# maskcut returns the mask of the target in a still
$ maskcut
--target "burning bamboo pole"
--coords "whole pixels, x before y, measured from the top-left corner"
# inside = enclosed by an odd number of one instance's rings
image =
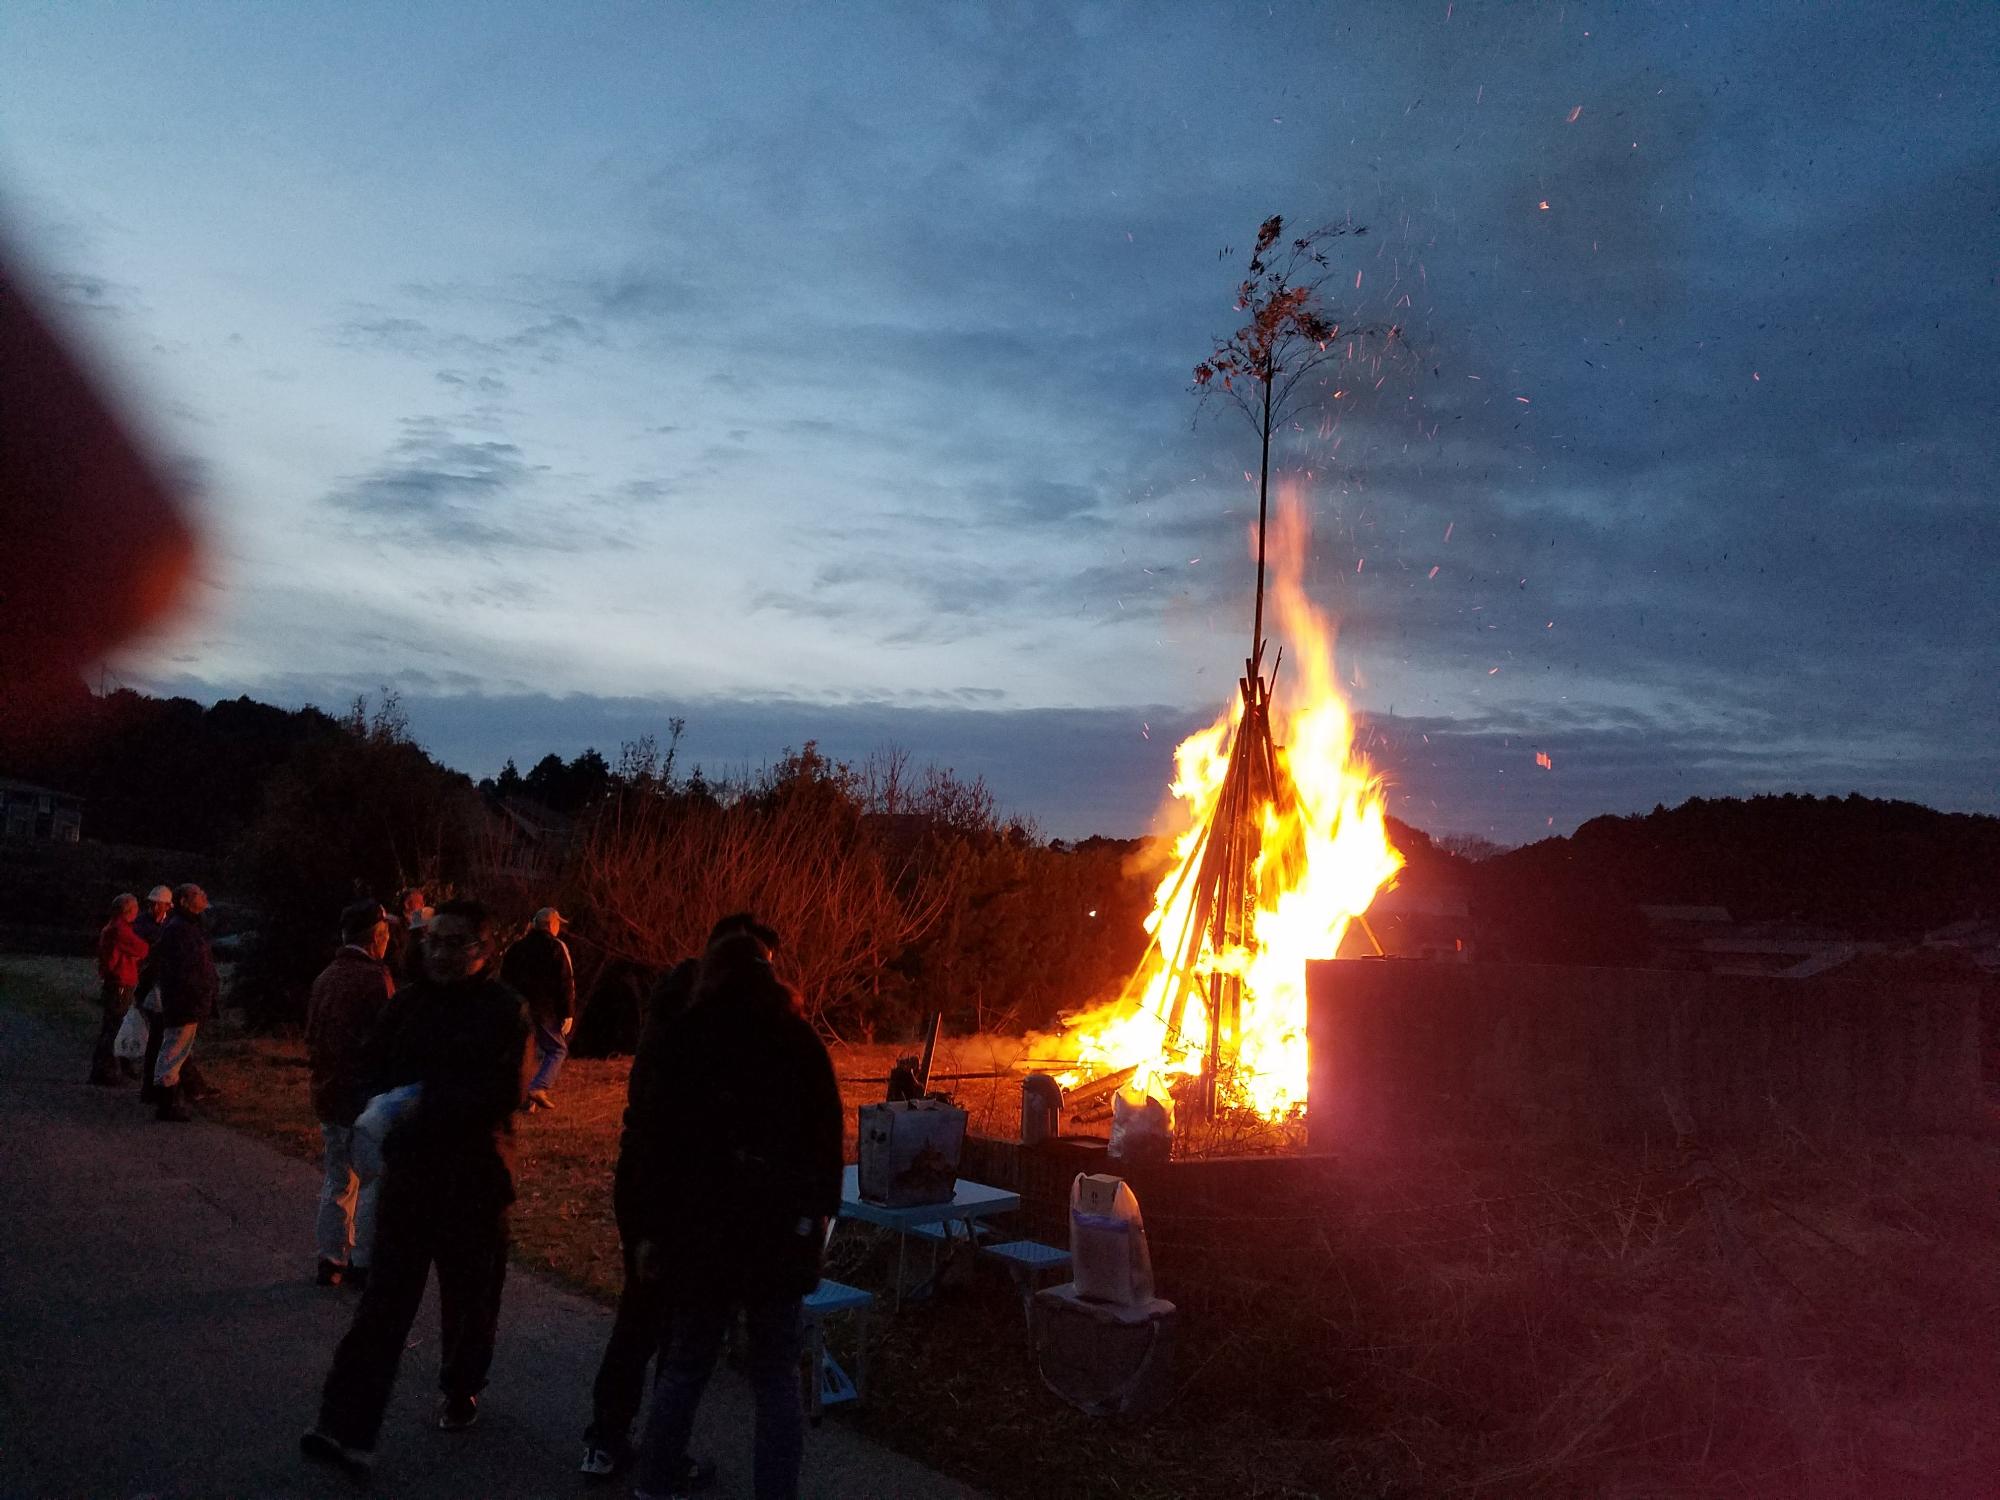
[[[1172,997],[1166,1018],[1168,1048],[1179,1046],[1183,1033],[1187,998],[1202,977],[1199,970],[1203,946],[1216,953],[1246,949],[1253,943],[1258,894],[1257,883],[1266,809],[1283,801],[1283,784],[1271,731],[1271,690],[1277,670],[1267,682],[1260,669],[1264,642],[1257,643],[1238,684],[1244,708],[1229,749],[1221,794],[1198,840],[1199,858],[1188,863],[1196,881],[1186,924],[1171,947],[1160,945],[1173,966],[1168,991]],[[1206,975],[1207,1026],[1201,1084],[1202,1110],[1211,1118],[1217,1111],[1220,1062],[1241,1036],[1243,987],[1241,975],[1213,970]]]

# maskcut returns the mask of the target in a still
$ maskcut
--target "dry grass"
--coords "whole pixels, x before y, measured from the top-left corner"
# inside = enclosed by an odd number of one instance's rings
[[[1182,1307],[1176,1398],[1162,1416],[1135,1425],[1084,1419],[1043,1390],[1035,1374],[1011,1286],[984,1273],[875,1326],[869,1399],[835,1417],[999,1494],[1148,1499],[1219,1495],[1248,1500],[1317,1495],[1990,1496],[2000,1465],[2000,1216],[2000,1137],[1990,1134],[1834,1145],[1787,1135],[1747,1157],[1718,1156],[1756,1291],[1790,1346],[1789,1367],[1775,1372],[1762,1353],[1754,1307],[1718,1256],[1683,1163],[1665,1147],[1551,1148],[1509,1141],[1439,1143],[1400,1159],[1339,1162],[1305,1195],[1229,1221],[1161,1226],[1153,1246],[1163,1292]],[[619,1266],[608,1191],[626,1064],[574,1060],[562,1076],[557,1111],[522,1122],[519,1258],[601,1297],[615,1294]],[[222,1038],[203,1045],[213,1075],[230,1093],[217,1116],[311,1157],[315,1146],[296,1043]],[[58,967],[0,959],[0,992],[59,1009],[90,992]],[[831,1274],[885,1287],[890,1248],[843,1230]],[[1011,1129],[1014,1091],[1002,1082],[960,1085],[978,1127]],[[1004,1041],[954,1045],[938,1071],[980,1072],[1006,1058]],[[895,1049],[871,1047],[836,1056],[844,1077],[883,1075]],[[849,1105],[880,1097],[879,1084],[853,1084]]]

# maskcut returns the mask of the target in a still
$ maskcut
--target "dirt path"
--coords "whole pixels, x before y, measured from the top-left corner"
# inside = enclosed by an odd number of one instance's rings
[[[86,1059],[75,1041],[7,1002],[7,976],[0,973],[0,1344],[0,1495],[97,1497],[328,1496],[352,1493],[343,1480],[302,1463],[296,1439],[311,1417],[333,1346],[352,1314],[353,1296],[313,1286],[311,1230],[317,1172],[257,1141],[212,1125],[156,1125],[131,1092],[84,1085]],[[425,1428],[436,1381],[435,1295],[426,1298],[383,1433],[374,1493],[395,1496],[543,1497],[587,1493],[576,1471],[591,1379],[610,1319],[599,1306],[515,1268],[507,1284],[498,1356],[480,1427],[465,1435],[440,1435]],[[809,1436],[805,1494],[861,1500],[971,1496],[971,1491],[844,1429],[836,1416]],[[740,1380],[725,1370],[712,1388],[695,1446],[721,1463],[717,1500],[748,1496],[749,1402]]]

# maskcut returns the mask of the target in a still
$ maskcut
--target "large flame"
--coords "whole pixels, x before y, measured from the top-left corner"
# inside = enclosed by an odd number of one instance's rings
[[[1291,806],[1264,805],[1262,850],[1253,868],[1256,919],[1246,942],[1218,950],[1204,934],[1193,972],[1241,975],[1243,998],[1235,1054],[1218,1060],[1225,1102],[1276,1120],[1298,1112],[1307,1096],[1305,963],[1335,956],[1351,921],[1364,912],[1404,862],[1388,840],[1380,777],[1354,746],[1353,721],[1335,679],[1334,629],[1305,595],[1301,569],[1310,552],[1309,522],[1295,488],[1282,488],[1272,543],[1272,586],[1278,642],[1286,650],[1270,718],[1280,771],[1296,792]],[[1205,984],[1194,985],[1177,1039],[1167,1035],[1179,950],[1196,896],[1191,870],[1225,784],[1229,750],[1245,711],[1240,693],[1215,722],[1178,746],[1172,793],[1187,821],[1146,923],[1152,942],[1139,982],[1116,1004],[1071,1020],[1061,1054],[1078,1060],[1065,1084],[1136,1065],[1129,1090],[1166,1100],[1173,1077],[1200,1073],[1209,1039]]]

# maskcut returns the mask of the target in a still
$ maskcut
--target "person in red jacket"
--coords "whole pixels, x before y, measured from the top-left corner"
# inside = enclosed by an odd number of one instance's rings
[[[98,968],[101,980],[101,1024],[94,1049],[89,1082],[102,1086],[115,1086],[126,1080],[113,1054],[114,1042],[131,1005],[141,966],[149,951],[149,943],[135,932],[133,924],[139,912],[137,897],[128,893],[114,898],[109,919],[99,933]]]

